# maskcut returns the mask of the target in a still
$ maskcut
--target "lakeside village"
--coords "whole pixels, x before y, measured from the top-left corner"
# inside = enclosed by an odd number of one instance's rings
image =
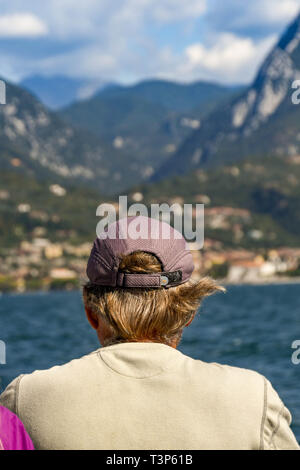
[[[78,245],[72,245],[67,242],[54,242],[47,238],[47,231],[43,226],[35,228],[30,239],[24,240],[16,247],[6,249],[2,248],[0,255],[0,293],[11,292],[21,292],[39,290],[78,289],[87,280],[85,274],[86,264],[92,246],[92,242],[85,242]],[[197,249],[191,244],[195,267],[193,278],[198,279],[205,275],[209,275],[227,284],[250,283],[299,282],[300,278],[300,248],[282,247],[262,251],[242,248],[226,248],[222,242],[205,236],[203,248]],[[214,228],[231,229],[236,237],[242,237],[243,223],[251,218],[251,214],[248,210],[228,207],[205,208],[205,229]],[[142,194],[134,193],[131,197],[132,201],[138,202],[142,200]],[[252,237],[257,239],[260,235],[260,230],[252,230]],[[172,198],[168,203],[181,203],[180,198]],[[114,206],[118,212],[117,202],[110,202]]]

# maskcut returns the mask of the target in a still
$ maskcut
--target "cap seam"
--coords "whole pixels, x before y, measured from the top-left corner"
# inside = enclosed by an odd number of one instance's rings
[[[111,270],[112,268],[102,256],[100,253],[97,252],[92,254],[93,259],[95,260],[97,264],[103,264],[107,269]]]
[[[186,251],[182,253],[180,253],[176,256],[178,257],[176,257],[172,260],[172,264],[170,268],[171,269],[173,269],[174,265],[184,258],[188,253]]]
[[[113,249],[110,244],[109,239],[108,240],[107,244],[106,242],[106,247],[108,250],[110,254],[115,265],[115,267],[118,263],[117,262],[118,257],[116,256],[115,255]]]

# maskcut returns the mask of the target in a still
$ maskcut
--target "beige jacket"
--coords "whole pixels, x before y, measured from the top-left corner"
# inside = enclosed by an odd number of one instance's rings
[[[113,450],[136,449],[162,450],[205,449],[299,449],[298,445],[290,428],[291,416],[269,382],[258,373],[238,368],[195,360],[164,344],[150,343],[123,343],[103,348],[64,365],[18,377],[7,388],[1,396],[0,403],[18,415],[23,422],[37,449],[106,449]]]

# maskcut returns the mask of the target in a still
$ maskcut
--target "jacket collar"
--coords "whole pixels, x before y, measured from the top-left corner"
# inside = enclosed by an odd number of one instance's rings
[[[105,347],[98,350],[99,355],[102,361],[111,369],[117,373],[125,376],[139,378],[140,379],[157,375],[174,368],[178,362],[184,358],[184,355],[179,351],[169,346],[162,343],[146,342],[129,342],[125,343],[120,343]]]

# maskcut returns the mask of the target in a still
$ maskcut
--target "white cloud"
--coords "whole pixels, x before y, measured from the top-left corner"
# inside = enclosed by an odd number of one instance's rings
[[[121,30],[111,30],[111,34],[119,34],[126,29],[128,34],[145,29],[150,23],[163,24],[169,24],[190,19],[194,20],[206,12],[206,0],[190,0],[186,2],[182,0],[89,0],[74,3],[74,0],[49,0],[45,2],[38,2],[34,0],[26,0],[26,6],[36,18],[44,18],[55,37],[66,38],[76,37],[78,38],[100,36],[107,34],[109,27],[116,25],[121,26]],[[10,13],[6,16],[13,16],[14,11],[24,5],[24,0],[6,0],[6,9]]]
[[[28,1],[34,13],[42,18],[47,18],[48,25],[52,40],[72,42],[77,40],[78,46],[65,51],[63,47],[42,58],[26,58],[26,64],[19,58],[18,70],[24,69],[23,75],[27,75],[30,68],[34,69],[32,73],[61,74],[93,78],[116,79],[121,79],[126,76],[132,79],[139,78],[147,70],[152,76],[157,73],[154,63],[156,57],[151,57],[152,68],[147,65],[147,55],[151,52],[159,55],[155,37],[151,36],[153,27],[167,28],[173,23],[188,21],[193,21],[205,12],[206,0],[190,0],[186,2],[179,0],[100,0],[87,0],[77,3],[74,8],[74,1],[68,0],[50,0],[44,3]],[[15,6],[19,4],[21,0],[11,0],[11,4]]]
[[[39,36],[49,31],[43,52],[43,58],[39,47],[35,50],[31,42],[32,53],[27,49],[26,54],[22,54],[22,45],[15,50],[3,48],[2,67],[8,78],[23,77],[32,73],[49,74],[64,74],[68,76],[131,82],[150,77],[157,77],[187,81],[203,79],[227,83],[234,82],[248,83],[253,77],[259,65],[274,43],[282,27],[288,23],[298,10],[300,0],[252,0],[246,3],[239,0],[186,0],[87,0],[77,3],[72,0],[49,0],[45,2],[26,0],[27,13],[21,13],[24,0],[5,0],[6,7],[0,17],[0,36]],[[252,31],[252,27],[260,29],[259,33]]]
[[[296,16],[300,9],[300,0],[253,0],[249,1],[233,0],[226,0],[226,3],[219,0],[211,0],[209,11],[207,17],[212,29],[235,32],[247,29],[260,30],[261,34],[265,35],[269,32],[285,26]]]
[[[36,16],[30,13],[14,13],[0,16],[0,37],[35,37],[40,36],[46,34],[48,30],[46,24],[40,19]]]
[[[260,41],[255,41],[250,38],[241,37],[230,33],[222,33],[217,36],[214,42],[209,45],[202,43],[192,43],[181,52],[178,52],[169,46],[161,47],[151,42],[145,43],[142,51],[131,50],[125,41],[115,41],[110,43],[110,47],[105,50],[92,44],[70,52],[55,55],[42,59],[37,63],[34,59],[31,63],[27,60],[23,63],[19,62],[19,67],[29,71],[34,68],[40,73],[45,73],[49,75],[57,73],[72,76],[109,80],[116,77],[127,82],[131,82],[150,77],[154,77],[187,82],[197,80],[211,80],[223,83],[250,83],[262,61],[278,39],[276,35],[272,35]]]
[[[249,75],[253,74],[258,66],[274,44],[277,38],[273,35],[255,43],[251,38],[239,37],[231,33],[224,33],[219,35],[216,42],[212,46],[207,47],[200,43],[193,44],[187,47],[185,51],[185,60],[182,67],[182,73],[188,74],[191,77],[203,74],[207,75],[211,74],[221,82],[234,80],[243,83],[249,82]]]
[[[74,50],[73,52],[60,54],[43,59],[39,63],[39,68],[50,75],[58,71],[61,74],[71,75],[80,77],[101,78],[105,77],[110,78],[118,71],[118,65],[119,61],[115,58],[121,54],[121,51],[105,51],[98,47],[93,45]],[[74,66],[74,64],[78,64],[77,71]]]
[[[266,22],[272,23],[279,24],[285,23],[289,21],[299,12],[300,6],[300,0],[260,0],[254,3],[257,6],[256,13],[253,8],[251,17],[254,19],[258,16]],[[249,2],[251,4],[252,2]]]

